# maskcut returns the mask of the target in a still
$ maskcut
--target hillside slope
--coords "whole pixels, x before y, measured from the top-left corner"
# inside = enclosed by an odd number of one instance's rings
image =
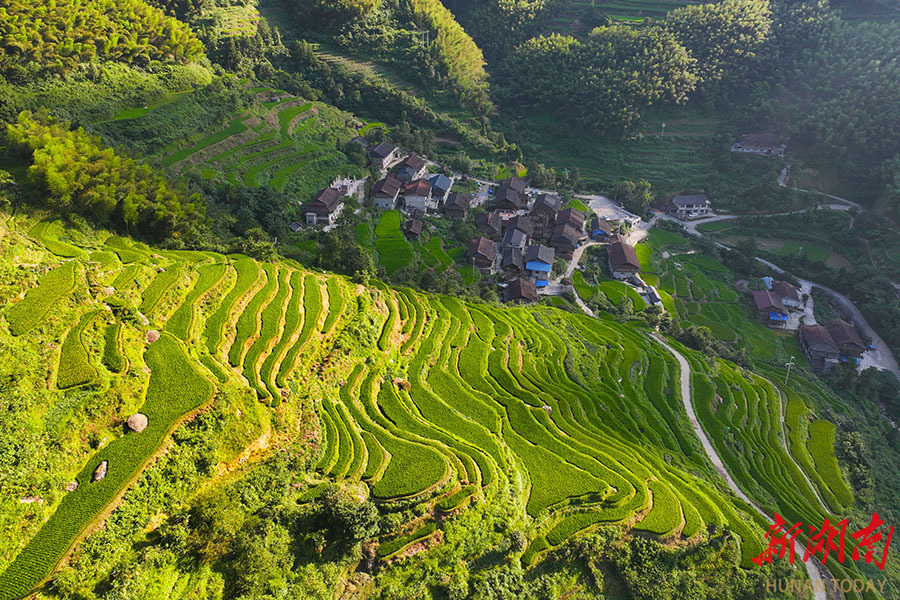
[[[21,216],[9,220],[1,242],[4,258],[2,339],[6,364],[27,352],[37,358],[24,364],[32,392],[13,403],[24,415],[14,438],[38,437],[51,445],[42,452],[50,470],[21,468],[14,486],[4,487],[0,598],[18,598],[51,573],[73,544],[105,515],[167,441],[171,431],[198,411],[225,411],[247,424],[216,457],[222,466],[234,462],[261,434],[306,406],[316,412],[318,425],[305,445],[311,453],[314,479],[367,490],[384,514],[402,514],[412,504],[447,512],[488,501],[527,526],[522,563],[530,566],[548,549],[597,524],[614,524],[662,539],[702,541],[722,527],[733,533],[743,568],[762,550],[762,524],[726,491],[693,436],[678,395],[677,366],[670,354],[632,327],[543,307],[505,308],[389,288],[375,281],[365,287],[338,276],[308,272],[291,263],[259,263],[244,256],[155,250],[124,238],[42,224]],[[774,505],[811,523],[822,515],[800,474],[787,469],[787,456],[765,456],[767,444],[776,443],[767,413],[762,421],[762,471],[732,455],[726,458],[738,481],[759,498],[784,497]],[[698,357],[694,385],[709,405],[713,391],[742,399],[744,409],[727,417],[760,419],[756,408],[774,393],[764,381],[727,368],[714,375]],[[389,531],[380,555],[393,556],[417,538]],[[139,433],[124,433],[123,421],[137,410],[149,416],[151,426]],[[701,411],[705,426],[720,441],[728,437],[717,421]],[[103,460],[109,460],[105,479],[90,481]],[[64,491],[72,479],[79,484],[73,492]],[[441,526],[439,519],[421,537]]]

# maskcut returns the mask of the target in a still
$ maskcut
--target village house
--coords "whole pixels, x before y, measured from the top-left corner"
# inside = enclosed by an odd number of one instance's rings
[[[527,236],[524,233],[517,229],[508,229],[504,235],[499,248],[515,248],[521,253],[527,244],[528,240]]]
[[[343,194],[336,188],[329,187],[323,189],[316,193],[312,200],[306,203],[304,207],[305,216],[307,225],[333,225],[343,206]]]
[[[443,206],[444,213],[448,218],[455,219],[462,219],[466,218],[472,199],[472,195],[456,192],[451,192],[448,196]]]
[[[432,186],[432,195],[437,201],[442,202],[446,200],[452,186],[452,180],[448,177],[442,174],[437,174],[428,178],[428,180]]]
[[[292,221],[289,225],[289,228],[294,234],[302,229],[302,225],[297,221]]]
[[[800,344],[814,371],[819,371],[827,370],[840,362],[840,354],[834,341],[827,328],[819,324],[812,325],[801,325],[799,332],[799,338]]]
[[[859,364],[859,360],[866,348],[856,329],[853,326],[842,319],[838,318],[823,324],[828,331],[840,355],[840,359],[844,362],[853,361]]]
[[[763,133],[751,133],[742,135],[738,140],[731,148],[731,152],[739,152],[783,156],[786,148],[785,144],[781,143],[776,135]]]
[[[538,298],[537,290],[534,283],[520,278],[510,282],[504,291],[503,298],[503,302],[536,302]]]
[[[405,222],[403,230],[406,237],[411,241],[418,239],[422,233],[424,224],[422,220],[413,218],[415,219],[409,219]]]
[[[362,196],[364,189],[365,178],[359,179],[354,179],[346,177],[336,177],[333,181],[330,187],[337,189],[346,197],[351,197],[356,196],[356,200],[362,200]]]
[[[494,198],[494,208],[501,210],[516,211],[526,209],[528,205],[529,199],[526,190],[526,184],[525,180],[518,178],[510,178],[501,181],[497,192]]]
[[[570,207],[562,210],[557,213],[555,223],[557,227],[564,224],[570,226],[581,234],[584,230],[585,216],[581,211]]]
[[[390,210],[395,208],[397,199],[401,190],[402,184],[395,176],[389,173],[375,184],[372,190],[372,197],[374,206],[383,210]]]
[[[528,216],[518,215],[506,221],[505,225],[506,231],[513,230],[517,230],[523,232],[529,239],[534,235],[534,225],[532,220]]]
[[[858,365],[865,348],[864,344],[855,328],[844,320],[838,318],[824,324],[802,325],[799,332],[799,341],[814,370],[819,371],[827,370],[842,362],[852,362]]]
[[[417,209],[427,213],[436,209],[437,207],[436,201],[432,198],[432,186],[427,180],[419,179],[410,182],[405,186],[403,192],[405,209],[408,211],[413,209]]]
[[[752,292],[752,296],[758,320],[762,323],[771,327],[779,327],[784,328],[789,318],[788,312],[778,295],[769,290],[757,290]]]
[[[525,253],[525,268],[526,276],[534,280],[535,286],[539,288],[547,286],[549,281],[550,276],[555,255],[554,249],[540,244],[528,246]]]
[[[370,160],[374,166],[375,165],[382,169],[386,169],[398,157],[399,149],[388,142],[382,142],[369,149],[369,154]]]
[[[621,235],[613,235],[610,243],[607,247],[608,262],[610,271],[614,278],[621,280],[626,280],[631,278],[642,269],[634,247],[627,243]]]
[[[479,237],[472,240],[467,248],[466,257],[468,263],[483,273],[488,274],[493,273],[496,267],[497,251],[497,244],[489,239],[483,237]]]
[[[559,212],[561,204],[561,199],[558,195],[552,194],[539,194],[529,214],[535,228],[533,237],[542,239],[549,235],[555,223],[557,213]]]
[[[522,251],[520,249],[513,247],[503,247],[501,250],[501,269],[505,272],[514,272],[517,274],[521,273],[524,269],[524,263]]]
[[[784,306],[789,308],[798,309],[803,309],[803,303],[801,298],[799,289],[795,286],[785,281],[773,281],[770,288],[776,297],[780,298]]]
[[[477,227],[478,231],[490,238],[499,238],[503,230],[503,221],[499,211],[490,211],[479,216]]]
[[[591,239],[598,241],[607,241],[612,234],[612,226],[604,219],[600,219],[596,214],[591,218],[588,229]]]
[[[581,233],[575,229],[570,225],[563,223],[555,227],[550,238],[550,244],[558,253],[563,258],[568,260],[572,258],[575,250],[579,245]]]
[[[427,162],[423,159],[415,154],[409,154],[400,164],[397,173],[397,178],[404,182],[409,182],[420,179],[424,176],[427,168]]]
[[[708,197],[702,194],[692,195],[679,194],[673,197],[667,205],[665,211],[681,220],[686,220],[703,217],[709,215],[711,211],[711,203]]]

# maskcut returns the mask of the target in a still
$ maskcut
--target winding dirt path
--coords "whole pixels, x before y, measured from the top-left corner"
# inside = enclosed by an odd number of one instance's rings
[[[690,380],[691,372],[689,363],[682,355],[667,343],[657,334],[653,334],[654,339],[671,354],[676,358],[680,367],[681,396],[686,411],[689,417],[692,428],[700,440],[704,450],[711,462],[733,492],[757,511],[764,518],[771,523],[772,519],[758,506],[746,496],[733,480],[699,422],[696,416],[693,405]],[[811,559],[804,563],[808,574],[813,585],[815,600],[828,600],[825,591],[826,584],[815,561]],[[802,557],[802,549],[795,540],[795,552]]]

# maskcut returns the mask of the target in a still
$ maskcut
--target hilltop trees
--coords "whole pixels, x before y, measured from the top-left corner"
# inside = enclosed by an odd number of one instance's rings
[[[62,123],[48,116],[22,112],[16,122],[7,126],[6,138],[10,151],[32,163],[27,172],[29,181],[48,204],[64,212],[76,212],[90,217],[99,223],[110,222],[158,239],[169,237],[179,238],[191,244],[205,227],[205,206],[198,195],[189,196],[186,192],[170,187],[163,177],[155,173],[146,165],[116,154],[111,148],[104,148],[99,139],[86,133],[83,129],[70,130],[67,123]]]
[[[723,0],[722,2],[687,6],[673,11],[667,16],[663,25],[688,51],[695,60],[694,70],[702,87],[722,80],[734,83],[746,81],[769,34],[772,23],[768,0]]]
[[[0,73],[21,80],[27,72],[42,70],[60,73],[69,71],[78,64],[96,59],[112,60],[145,67],[153,60],[187,63],[203,57],[203,46],[186,25],[139,0],[95,0],[88,2],[73,0],[58,0],[54,2],[31,2],[20,0],[11,0],[0,5]]]
[[[586,43],[560,35],[534,38],[515,49],[507,64],[509,84],[508,93],[520,102],[563,109],[574,114],[578,121],[596,131],[610,133],[623,133],[638,121],[642,110],[658,102],[682,103],[694,87],[697,79],[692,70],[694,61],[671,33],[659,28],[634,29],[619,25],[594,29]]]

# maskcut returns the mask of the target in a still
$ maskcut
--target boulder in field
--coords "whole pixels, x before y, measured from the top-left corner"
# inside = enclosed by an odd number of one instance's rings
[[[99,465],[94,472],[92,478],[91,482],[96,482],[101,480],[105,478],[108,472],[108,461],[104,459]]]
[[[138,433],[142,432],[148,425],[148,417],[142,413],[135,413],[128,418],[126,422],[128,428],[132,431]]]

